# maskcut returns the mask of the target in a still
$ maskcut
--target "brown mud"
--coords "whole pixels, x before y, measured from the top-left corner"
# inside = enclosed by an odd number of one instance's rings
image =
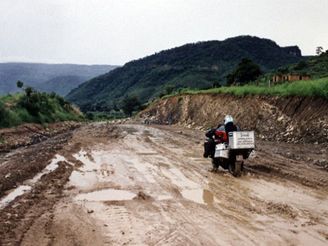
[[[328,245],[328,179],[327,170],[324,163],[327,159],[327,151],[324,145],[319,144],[314,148],[307,148],[307,145],[287,143],[281,144],[268,141],[259,141],[257,151],[253,158],[245,163],[246,169],[241,178],[235,178],[222,169],[215,173],[210,172],[210,160],[202,158],[203,132],[174,126],[154,126],[131,124],[114,125],[106,123],[94,123],[72,131],[68,136],[57,136],[37,144],[10,152],[2,158],[8,160],[0,166],[7,165],[8,173],[17,179],[15,186],[25,185],[31,188],[1,207],[2,200],[13,192],[11,185],[4,186],[0,199],[0,245],[237,245]],[[22,167],[39,165],[50,168],[39,179],[30,177],[39,173],[41,168],[36,168],[31,176],[20,178],[14,172]],[[48,166],[57,158],[57,163],[52,169]],[[39,148],[46,157],[38,155]],[[50,146],[58,146],[51,150]]]
[[[66,122],[51,123],[43,126],[39,124],[32,124],[32,123],[20,125],[16,127],[0,129],[0,154],[5,153],[17,148],[32,145],[46,140],[59,134],[78,128],[82,124],[75,122],[70,122],[68,121]]]

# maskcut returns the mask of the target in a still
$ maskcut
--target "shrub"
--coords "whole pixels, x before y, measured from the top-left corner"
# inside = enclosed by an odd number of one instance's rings
[[[18,125],[25,122],[30,123],[39,123],[44,124],[58,121],[73,120],[81,120],[83,117],[79,111],[75,109],[66,101],[61,97],[55,94],[40,93],[30,87],[26,87],[23,94],[9,95],[4,97],[0,97],[0,127],[9,127]]]

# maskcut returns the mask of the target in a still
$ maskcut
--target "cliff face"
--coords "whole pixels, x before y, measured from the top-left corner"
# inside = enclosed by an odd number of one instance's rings
[[[293,56],[298,57],[302,57],[302,55],[301,51],[298,46],[289,46],[287,47],[282,48],[287,52],[285,53],[287,53]]]
[[[166,124],[176,124],[203,129],[213,127],[222,122],[225,115],[230,113],[234,117],[236,122],[242,129],[255,130],[259,138],[274,141],[279,141],[299,143],[328,143],[328,101],[320,98],[300,97],[282,97],[252,96],[238,97],[230,95],[223,95],[204,94],[200,95],[185,95],[177,96],[161,100],[155,103],[142,112],[138,115],[155,123]]]

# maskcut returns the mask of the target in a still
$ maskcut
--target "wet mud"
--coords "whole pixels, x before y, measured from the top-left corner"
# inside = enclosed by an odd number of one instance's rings
[[[55,152],[49,151],[49,159],[44,159],[35,154],[34,161],[43,163],[41,168],[28,177],[18,178],[14,185],[4,186],[0,200],[0,245],[7,245],[260,245],[328,245],[328,177],[325,168],[316,164],[318,160],[326,160],[328,154],[318,144],[315,150],[308,149],[306,145],[286,144],[279,145],[266,141],[258,142],[258,148],[252,159],[246,161],[244,174],[239,178],[233,178],[227,171],[220,169],[214,173],[210,172],[211,160],[202,158],[202,148],[203,132],[171,126],[153,126],[133,124],[114,125],[107,123],[95,123],[78,128],[65,140]],[[0,165],[0,167],[9,164],[11,176],[20,165],[24,166],[25,156],[22,152],[31,153],[36,150],[31,147],[8,154],[6,163]],[[46,142],[39,145],[46,147]]]

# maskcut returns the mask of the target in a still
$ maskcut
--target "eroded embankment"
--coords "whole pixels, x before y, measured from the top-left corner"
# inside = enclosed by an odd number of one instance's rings
[[[0,129],[0,153],[6,152],[10,152],[10,151],[18,148],[32,145],[46,140],[55,136],[72,130],[77,128],[81,126],[81,122],[68,121],[66,122],[60,122],[47,124],[47,126],[39,125],[41,124],[28,123],[15,127],[10,128],[6,128]]]
[[[254,129],[260,138],[267,140],[292,142],[296,143],[300,142],[309,143],[327,143],[328,135],[328,100],[320,98],[302,97],[281,97],[259,96],[249,96],[239,97],[231,95],[213,94],[201,94],[197,95],[183,95],[166,98],[155,103],[139,114],[140,116],[147,119],[151,122],[165,124],[179,124],[192,127],[196,127],[207,128],[215,126],[222,121],[226,114],[232,114],[242,129]]]

